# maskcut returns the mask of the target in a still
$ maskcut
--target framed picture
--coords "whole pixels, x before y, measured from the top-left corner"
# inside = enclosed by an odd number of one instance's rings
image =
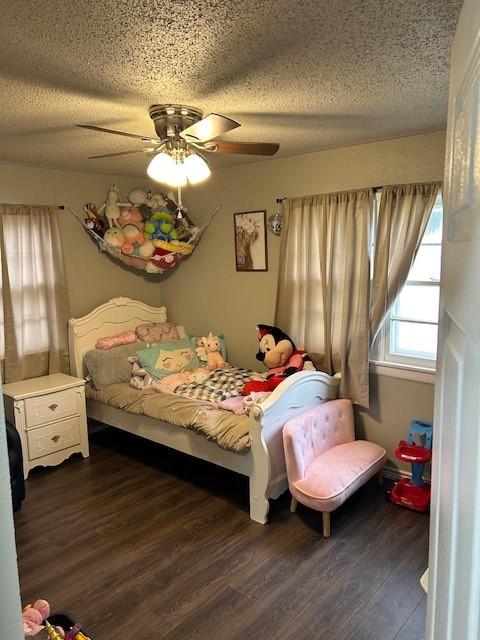
[[[266,210],[262,211],[256,211],[237,213],[234,214],[235,261],[237,271],[268,271],[267,252],[266,225]]]

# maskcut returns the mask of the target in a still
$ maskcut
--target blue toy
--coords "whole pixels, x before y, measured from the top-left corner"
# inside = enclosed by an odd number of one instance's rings
[[[146,238],[152,240],[160,240],[169,241],[178,239],[178,232],[175,226],[174,214],[166,208],[159,208],[153,210],[150,220],[146,223],[144,229]]]

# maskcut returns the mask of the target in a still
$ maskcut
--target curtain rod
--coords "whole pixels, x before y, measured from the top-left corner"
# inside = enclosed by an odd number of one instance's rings
[[[396,185],[395,184],[387,185],[380,185],[369,187],[373,192],[377,192],[382,190],[386,186],[409,186],[427,184],[425,185],[436,184],[442,185],[442,181],[429,181],[424,183],[423,182],[417,183],[408,183]],[[276,199],[276,203],[278,204],[289,198],[287,197],[281,197]],[[349,191],[357,191],[363,189],[355,189],[340,192],[338,193],[346,193]],[[316,195],[332,195],[338,192],[330,192],[332,193],[318,194]],[[312,197],[310,196],[296,196],[299,197]]]
[[[276,203],[279,204],[283,202],[285,200],[289,198],[287,197],[279,197],[281,198],[276,198]],[[373,186],[371,188],[373,192],[378,192],[376,191],[382,190],[383,187],[381,186]]]
[[[65,205],[52,205],[36,204],[16,203],[2,203],[2,204],[10,206],[16,206],[20,207],[22,206],[29,207],[50,206],[63,210],[65,209]]]

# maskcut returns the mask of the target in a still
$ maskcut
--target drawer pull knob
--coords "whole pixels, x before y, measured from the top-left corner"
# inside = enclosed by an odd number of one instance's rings
[[[61,435],[57,434],[53,436],[52,436],[51,440],[56,443],[57,443],[60,438],[60,436]]]
[[[55,411],[58,406],[58,404],[54,404],[56,403],[49,405],[49,408],[52,412]]]

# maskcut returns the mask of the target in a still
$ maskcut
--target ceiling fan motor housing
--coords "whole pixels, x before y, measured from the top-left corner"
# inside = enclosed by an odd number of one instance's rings
[[[202,119],[203,115],[202,111],[193,107],[183,105],[169,104],[154,104],[149,109],[149,114],[154,123],[156,132],[160,139],[170,138],[174,138],[178,137],[179,133]]]

